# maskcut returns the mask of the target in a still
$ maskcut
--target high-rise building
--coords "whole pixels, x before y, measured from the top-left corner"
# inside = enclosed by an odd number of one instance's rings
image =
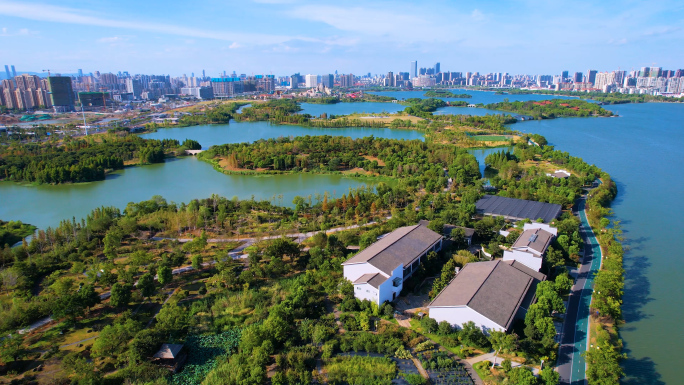
[[[660,67],[650,67],[649,73],[649,77],[656,78],[660,77],[661,76],[662,68]]]
[[[393,87],[395,86],[395,81],[393,72],[389,71],[386,77],[386,86]]]
[[[312,88],[317,86],[318,84],[318,75],[308,74],[306,75],[305,76],[305,82],[306,88]]]
[[[563,80],[568,79],[569,73],[569,71],[563,71],[561,75],[561,76]]]
[[[412,61],[410,64],[409,78],[411,79],[418,76],[417,63],[417,61]]]
[[[244,85],[242,81],[238,78],[234,77],[230,78],[225,77],[223,78],[211,78],[211,84],[213,91],[214,97],[230,97],[244,92]]]
[[[16,73],[15,67],[13,64],[11,67],[12,73],[12,77],[16,77],[17,76]]]
[[[348,74],[346,75],[341,75],[340,79],[341,83],[341,87],[353,87],[355,83],[355,76],[352,74]]]
[[[576,83],[581,83],[583,80],[583,74],[580,72],[575,72],[574,76],[573,77],[573,82]]]
[[[78,69],[78,76],[79,78],[83,77],[83,71],[82,69]]]
[[[8,65],[5,65],[6,78],[9,79],[11,79],[11,76],[10,71]]]
[[[126,86],[126,91],[127,93],[131,93],[135,99],[139,99],[141,95],[142,91],[142,87],[141,83],[139,79],[128,78],[125,80]]]
[[[332,88],[334,85],[334,75],[330,74],[326,74],[328,75],[322,75],[321,79],[321,83],[326,87],[328,88]]]
[[[649,77],[650,69],[649,67],[642,67],[639,74],[639,77]]]
[[[436,64],[435,62],[434,69],[434,73],[437,74],[441,72],[440,68],[440,64],[438,61]]]
[[[587,82],[593,84],[595,83],[596,76],[597,72],[597,70],[591,70],[591,69],[587,71]]]
[[[48,84],[51,95],[51,102],[56,113],[57,112],[66,112],[74,110],[74,97],[71,77],[63,76],[50,76],[48,79]]]

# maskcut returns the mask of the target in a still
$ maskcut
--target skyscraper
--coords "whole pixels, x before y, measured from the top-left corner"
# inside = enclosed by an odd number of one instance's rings
[[[583,79],[583,74],[580,72],[575,72],[573,79],[573,82],[576,83],[581,83]]]
[[[305,76],[305,83],[307,88],[312,88],[317,86],[318,84],[318,75],[308,74]]]
[[[568,79],[569,73],[569,71],[563,71],[561,75],[561,76],[563,80]]]
[[[8,65],[5,65],[6,78],[9,79],[11,79],[11,76],[10,71]]]
[[[395,81],[393,72],[388,72],[386,79],[386,86],[393,87],[395,86]]]
[[[81,77],[83,77],[83,71],[82,69],[78,69],[78,75],[79,79]]]
[[[436,64],[435,62],[434,69],[434,73],[437,74],[441,72],[440,68],[440,64],[438,61]]]
[[[51,96],[51,101],[55,112],[66,112],[74,110],[74,95],[73,93],[71,77],[63,76],[50,76],[48,79],[48,85]]]
[[[12,72],[12,76],[14,77],[18,76],[16,74],[15,66],[13,64],[11,67]]]
[[[417,69],[417,61],[412,61],[410,67],[409,75],[410,79],[411,79],[418,76]]]
[[[587,71],[587,82],[593,84],[595,83],[596,78],[597,70],[591,70],[591,69]]]
[[[139,99],[141,95],[142,90],[142,86],[140,80],[136,79],[128,78],[125,80],[126,88],[126,92],[128,93],[132,93],[135,99]]]

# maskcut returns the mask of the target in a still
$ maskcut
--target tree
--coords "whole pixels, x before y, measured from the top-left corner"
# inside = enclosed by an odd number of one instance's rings
[[[198,270],[199,270],[202,268],[202,264],[203,260],[202,256],[198,254],[199,255],[194,255],[192,259],[192,265],[193,269]]]
[[[23,342],[20,334],[16,334],[14,335],[5,337],[0,340],[0,360],[3,364],[7,364],[14,361],[24,355],[24,351],[22,345]]]
[[[544,385],[558,385],[559,383],[560,377],[559,373],[555,371],[552,367],[545,367],[540,373],[540,377]]]
[[[468,346],[482,348],[480,347],[485,347],[489,344],[487,338],[479,327],[472,321],[468,321],[462,325],[462,329],[459,333],[459,339],[464,345]]]
[[[94,286],[91,284],[86,284],[79,289],[78,294],[80,305],[84,308],[89,309],[97,304],[101,302],[101,298],[99,294],[95,290]]]
[[[131,284],[122,284],[118,282],[111,287],[110,305],[114,307],[122,307],[128,305],[131,299]]]
[[[455,248],[458,249],[462,249],[467,247],[467,241],[465,237],[465,231],[464,229],[460,227],[456,227],[451,230],[450,237],[452,240]]]
[[[157,328],[165,333],[178,334],[183,332],[189,325],[189,315],[185,308],[178,305],[176,301],[171,301],[164,305],[156,317],[157,324]]]
[[[171,268],[167,266],[160,266],[157,271],[157,275],[158,281],[160,285],[164,286],[172,281],[173,276]]]
[[[150,297],[154,293],[155,289],[154,279],[150,273],[144,273],[140,278],[137,283],[137,287],[140,291],[143,297]]]
[[[454,331],[451,325],[448,321],[444,320],[438,323],[438,333],[441,335],[445,336],[450,334]]]
[[[509,373],[509,379],[510,383],[518,385],[538,385],[538,381],[537,379],[529,368],[520,366],[512,369]]]
[[[510,335],[498,330],[494,330],[490,332],[489,340],[492,346],[496,351],[496,352],[492,366],[493,368],[496,363],[496,358],[501,351],[507,352],[513,350],[515,347],[515,341],[516,339],[514,335]]]

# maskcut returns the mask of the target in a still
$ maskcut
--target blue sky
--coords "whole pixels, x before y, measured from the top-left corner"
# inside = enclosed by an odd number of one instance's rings
[[[656,65],[668,69],[684,68],[684,1],[476,1],[352,1],[245,0],[241,1],[77,0],[46,1],[22,0],[0,0],[0,56],[5,64],[14,64],[18,71],[38,71],[49,68],[56,72],[122,71],[175,75],[206,72],[213,76],[224,70],[229,72],[285,75],[293,73],[378,73],[408,71],[410,61],[417,60],[420,68],[440,62],[442,70],[465,71],[556,74],[564,70],[574,71],[627,69]]]

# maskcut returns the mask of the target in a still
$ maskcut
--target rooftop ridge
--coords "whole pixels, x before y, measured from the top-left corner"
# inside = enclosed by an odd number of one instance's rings
[[[404,227],[412,227],[412,228],[400,237],[394,241],[395,242],[390,243],[383,248],[376,252],[375,255],[368,259],[366,262],[369,263],[381,253],[385,250],[399,241],[405,237],[412,232],[421,225],[417,224],[418,225],[406,226]],[[396,231],[400,228],[397,229],[393,231]]]
[[[470,303],[472,302],[473,298],[475,298],[480,291],[484,285],[484,284],[489,278],[496,268],[499,266],[500,260],[497,260],[493,267],[489,272],[478,288],[472,295],[466,304],[466,306],[470,307]]]

